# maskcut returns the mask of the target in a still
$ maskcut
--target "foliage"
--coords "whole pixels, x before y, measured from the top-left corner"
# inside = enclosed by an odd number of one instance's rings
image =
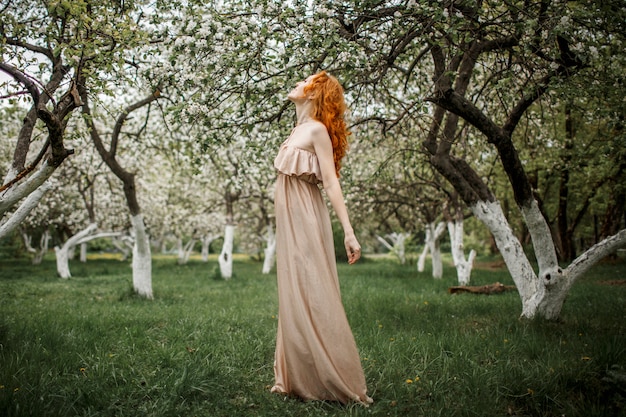
[[[370,408],[286,399],[270,394],[277,307],[275,276],[260,274],[259,264],[243,259],[236,261],[236,276],[228,282],[211,279],[210,265],[194,261],[179,267],[172,258],[155,259],[154,278],[155,300],[149,302],[132,295],[129,267],[113,258],[91,258],[87,264],[73,267],[73,279],[60,281],[54,277],[54,262],[49,259],[35,269],[25,260],[0,260],[0,302],[4,307],[0,322],[0,412],[7,417],[34,415],[59,416],[179,416],[183,415],[320,416],[404,416],[408,415],[485,416],[519,415],[616,416],[625,411],[623,387],[613,378],[626,372],[626,353],[621,336],[626,330],[622,319],[625,287],[603,285],[603,280],[624,277],[625,262],[599,264],[571,293],[559,323],[517,321],[518,298],[513,292],[493,296],[447,295],[446,287],[456,282],[453,268],[448,263],[442,281],[415,277],[412,267],[386,261],[372,261],[351,266],[339,264],[344,303],[360,350],[370,392],[376,401]],[[499,281],[510,285],[510,278],[489,259],[480,260],[473,281],[478,285]]]

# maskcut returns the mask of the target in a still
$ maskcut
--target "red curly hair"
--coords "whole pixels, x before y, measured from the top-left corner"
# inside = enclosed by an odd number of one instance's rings
[[[324,71],[321,71],[313,76],[309,84],[304,87],[304,94],[312,100],[313,107],[311,116],[325,125],[327,129],[332,143],[336,173],[338,178],[341,165],[341,160],[345,156],[348,146],[347,137],[352,133],[347,130],[344,118],[344,114],[347,108],[344,97],[344,91],[337,79]]]

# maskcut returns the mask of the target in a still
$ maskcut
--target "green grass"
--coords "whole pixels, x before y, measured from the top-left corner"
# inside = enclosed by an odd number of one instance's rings
[[[369,409],[323,402],[303,402],[270,394],[277,307],[275,275],[261,275],[261,264],[242,259],[235,262],[235,276],[229,281],[215,280],[215,262],[194,261],[179,267],[173,258],[157,258],[153,264],[154,301],[144,300],[132,295],[130,264],[108,259],[91,259],[85,264],[71,262],[73,278],[65,281],[56,278],[54,260],[47,258],[41,266],[31,266],[27,260],[0,260],[0,416],[394,416],[617,416],[626,414],[626,388],[618,379],[626,375],[626,286],[604,285],[599,281],[626,277],[626,262],[604,263],[595,268],[574,287],[564,307],[561,322],[519,321],[520,301],[515,292],[489,296],[449,295],[446,287],[455,284],[454,270],[448,265],[441,281],[416,273],[414,265],[401,266],[389,260],[367,261],[354,266],[340,265],[340,276],[345,307],[361,354],[369,389],[376,402]],[[476,285],[495,282],[512,283],[505,270],[475,269],[471,282]]]

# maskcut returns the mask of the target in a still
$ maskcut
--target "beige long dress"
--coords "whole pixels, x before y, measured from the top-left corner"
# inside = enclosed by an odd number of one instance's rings
[[[352,401],[367,404],[373,402],[366,394],[367,389],[358,351],[341,300],[335,257],[330,217],[318,185],[322,179],[319,163],[315,154],[306,150],[290,146],[288,138],[281,147],[273,164],[278,172],[275,194],[277,270],[279,313],[274,366],[275,382],[272,392],[284,393],[297,396],[305,400],[332,400],[346,403]]]

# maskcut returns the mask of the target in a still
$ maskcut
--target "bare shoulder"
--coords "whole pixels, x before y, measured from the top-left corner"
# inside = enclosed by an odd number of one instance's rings
[[[291,142],[293,146],[313,152],[319,144],[330,143],[328,131],[323,123],[316,121],[315,122],[307,123],[302,125],[296,130]]]
[[[313,140],[314,141],[323,140],[327,141],[330,138],[326,127],[323,123],[319,122],[315,121],[317,122],[311,123],[310,132],[310,134]]]

